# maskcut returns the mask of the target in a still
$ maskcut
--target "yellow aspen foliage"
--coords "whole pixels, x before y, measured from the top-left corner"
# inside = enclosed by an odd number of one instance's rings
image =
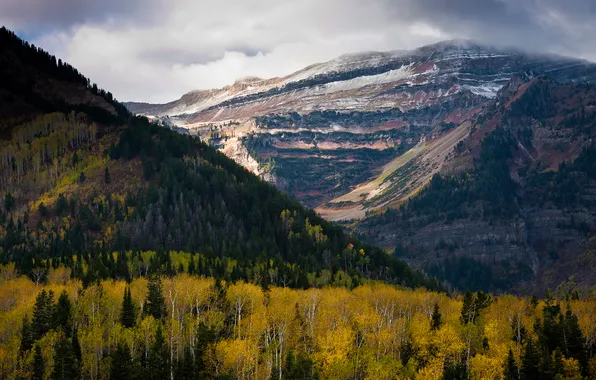
[[[233,284],[228,288],[226,296],[232,307],[234,312],[234,324],[235,336],[238,338],[245,338],[252,337],[259,334],[264,328],[264,317],[265,315],[264,296],[260,287],[240,281],[239,283]]]
[[[571,358],[563,358],[563,374],[562,378],[566,380],[581,380],[582,378],[580,366],[578,360]]]
[[[434,358],[421,370],[415,375],[415,380],[440,380],[443,375],[444,361],[440,358]]]
[[[430,354],[431,344],[430,323],[428,318],[424,315],[416,314],[410,323],[410,335],[412,343],[414,349],[418,351],[420,356],[423,360],[427,359]]]
[[[69,268],[61,267],[56,268],[50,268],[47,275],[47,280],[50,284],[65,285],[70,281],[71,274],[72,270]]]
[[[256,370],[258,349],[252,341],[237,339],[235,340],[224,340],[218,343],[215,349],[216,355],[220,364],[220,368],[218,368],[220,374],[231,373],[235,374],[240,379],[249,379]]]
[[[365,379],[368,380],[390,380],[397,379],[403,367],[402,363],[397,359],[391,356],[384,356],[379,359],[370,361],[367,366],[367,373]]]
[[[441,356],[452,361],[459,361],[461,358],[461,353],[465,348],[465,344],[458,333],[457,329],[451,325],[445,325],[435,332],[432,338],[432,345],[439,352],[438,356]]]
[[[290,363],[311,372],[321,379],[441,379],[445,370],[468,371],[470,379],[494,379],[502,376],[510,349],[518,366],[526,343],[518,344],[516,333],[535,338],[534,321],[543,319],[544,302],[534,308],[528,299],[511,296],[495,296],[493,304],[482,310],[475,323],[462,324],[460,320],[462,301],[445,295],[421,290],[407,290],[384,284],[366,284],[352,290],[330,286],[319,289],[299,290],[272,286],[265,293],[260,286],[244,282],[216,284],[214,279],[182,274],[172,277],[162,277],[162,294],[168,314],[160,321],[140,313],[148,292],[146,278],[134,278],[129,284],[115,279],[93,282],[83,289],[81,281],[69,279],[70,271],[47,262],[49,268],[45,279],[38,283],[17,274],[11,266],[0,267],[0,373],[7,378],[30,378],[34,354],[30,348],[21,350],[23,321],[32,321],[36,298],[42,290],[53,291],[55,304],[62,291],[66,291],[72,306],[71,315],[82,353],[81,378],[109,379],[115,349],[120,342],[127,345],[135,361],[151,356],[158,329],[162,329],[164,341],[162,353],[175,369],[197,348],[201,353],[204,365],[212,374],[244,379],[267,379],[273,376],[292,376]],[[573,312],[577,316],[582,335],[582,343],[594,340],[594,299],[569,301]],[[35,342],[40,346],[47,378],[50,374],[56,343],[63,333],[60,328],[52,328]],[[137,309],[136,326],[127,328],[119,322],[126,287],[130,289],[133,303]],[[562,358],[561,379],[579,379],[581,372],[577,359]],[[441,314],[441,323],[439,329],[431,330],[431,317],[436,303]],[[588,358],[587,375],[596,376],[596,360]],[[184,266],[187,255],[180,252],[176,260]],[[149,252],[141,254],[149,259],[156,254]]]
[[[338,369],[337,365],[342,364],[347,357],[351,350],[354,337],[354,333],[353,330],[345,326],[339,326],[334,329],[329,330],[321,337],[319,344],[319,350],[314,356],[315,361],[322,371],[326,378],[335,378],[331,375]]]
[[[470,380],[489,380],[498,379],[501,375],[503,371],[503,363],[501,360],[488,357],[481,354],[478,354],[470,359]]]

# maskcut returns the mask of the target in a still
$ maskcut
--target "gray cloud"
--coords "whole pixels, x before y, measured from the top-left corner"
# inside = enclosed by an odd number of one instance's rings
[[[0,20],[13,27],[28,33],[34,33],[68,29],[77,25],[89,23],[100,23],[110,21],[121,25],[143,20],[154,19],[158,14],[165,9],[166,3],[161,0],[100,0],[1,0],[0,5]]]
[[[109,89],[119,98],[129,100],[162,101],[171,100],[192,89],[218,87],[231,83],[238,77],[249,75],[268,77],[288,74],[312,63],[328,60],[345,53],[375,50],[409,49],[444,39],[465,38],[489,44],[511,46],[534,51],[551,52],[596,60],[596,1],[590,0],[432,0],[248,0],[1,0],[0,5],[0,22],[28,36],[33,36],[33,42],[72,63],[101,86]]]

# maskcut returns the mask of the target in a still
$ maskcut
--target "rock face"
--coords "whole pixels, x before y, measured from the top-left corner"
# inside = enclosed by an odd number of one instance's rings
[[[159,119],[210,141],[249,170],[270,181],[328,219],[339,221],[359,220],[355,228],[372,241],[385,245],[418,265],[460,287],[525,290],[546,288],[589,266],[574,263],[572,252],[589,252],[586,225],[593,225],[586,192],[580,207],[548,201],[543,204],[532,203],[529,198],[547,187],[541,174],[558,171],[560,163],[574,159],[591,143],[592,133],[584,118],[594,109],[588,84],[596,81],[596,64],[571,58],[529,55],[513,50],[489,48],[467,41],[449,41],[409,51],[347,55],[325,63],[316,64],[283,78],[244,78],[222,89],[193,91],[174,102],[161,105],[127,103],[131,111]],[[452,211],[429,216],[426,209],[413,216],[398,210],[410,199],[423,197],[432,178],[438,173],[466,184],[467,204],[454,204]],[[510,131],[505,143],[513,153],[505,157],[507,178],[498,178],[489,184],[503,199],[491,206],[476,197],[484,192],[474,187],[476,165],[494,153],[483,148],[485,139],[500,130]],[[495,219],[492,209],[505,205],[515,211]],[[464,276],[446,272],[446,266],[470,273]],[[456,277],[471,278],[469,283],[457,283]],[[503,196],[501,188],[516,188]],[[582,128],[569,127],[581,119]],[[558,274],[552,268],[568,268]]]
[[[210,140],[221,149],[231,145],[225,141],[231,138],[245,146],[253,160],[242,160],[250,170],[285,184],[285,190],[330,219],[343,220],[364,216],[367,211],[396,204],[419,190],[442,166],[446,156],[463,137],[468,124],[511,78],[520,73],[531,75],[547,74],[563,81],[592,81],[596,76],[596,66],[583,61],[553,56],[529,56],[517,51],[489,48],[467,41],[448,41],[410,51],[346,55],[325,63],[316,64],[282,78],[265,79],[249,77],[221,89],[192,91],[176,101],[161,105],[134,103],[126,104],[134,112],[162,119]],[[406,160],[398,158],[407,153]]]
[[[571,278],[581,287],[590,288],[596,284],[593,232],[596,228],[596,150],[593,143],[596,132],[596,86],[589,84],[562,84],[543,77],[527,78],[519,77],[512,80],[484,109],[472,124],[469,137],[462,140],[444,164],[440,175],[433,178],[429,186],[400,209],[369,216],[359,223],[357,230],[379,244],[395,248],[399,255],[460,287],[511,290],[527,293],[552,289]]]

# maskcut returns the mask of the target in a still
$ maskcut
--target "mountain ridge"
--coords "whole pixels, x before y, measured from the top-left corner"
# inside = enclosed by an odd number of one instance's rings
[[[0,117],[0,124],[4,127],[0,142],[0,263],[13,265],[19,273],[35,278],[51,265],[64,265],[86,286],[105,279],[126,278],[132,272],[140,276],[188,270],[190,274],[216,277],[227,282],[250,281],[265,286],[277,284],[299,288],[331,284],[349,286],[375,279],[404,285],[438,287],[438,283],[389,255],[378,247],[363,243],[346,233],[338,226],[325,221],[196,137],[178,133],[141,117],[133,116],[108,92],[99,89],[70,65],[23,41],[6,29],[0,30],[0,52],[0,63],[11,57],[13,64],[0,66],[0,90],[6,115],[19,114],[20,118]],[[193,270],[172,268],[172,258],[182,254],[196,261]],[[75,90],[84,92],[84,97],[70,98]],[[87,103],[88,97],[102,102]]]
[[[557,173],[589,148],[592,135],[582,115],[590,113],[591,87],[596,81],[596,64],[583,60],[484,47],[469,41],[450,41],[424,47],[400,55],[368,55],[371,66],[350,67],[344,72],[327,71],[274,90],[231,98],[189,114],[173,114],[164,119],[195,134],[330,220],[341,221],[367,240],[393,250],[410,263],[448,281],[458,287],[498,291],[541,292],[568,279],[564,277],[583,272],[574,261],[591,250],[586,239],[575,234],[573,227],[590,236],[593,217],[566,204],[555,205],[553,210],[538,210],[529,206],[526,190],[542,194],[543,186],[554,186],[542,177],[545,169]],[[445,194],[435,192],[437,187],[454,186],[454,191],[464,193],[467,200],[453,205],[447,196],[443,202],[454,207],[437,214],[426,209],[414,218],[408,211]],[[469,281],[461,283],[453,271],[466,272],[475,269],[483,276],[468,275]],[[491,157],[509,152],[507,169]],[[487,194],[499,194],[499,206],[489,202]],[[582,286],[590,287],[594,280],[588,275]],[[526,185],[524,181],[541,181],[542,185]],[[557,241],[540,238],[542,233],[549,234]],[[512,214],[500,215],[498,209],[510,210]],[[584,179],[583,169],[574,174]],[[353,62],[362,62],[362,56],[356,56]],[[438,186],[435,178],[446,178]],[[486,186],[495,187],[492,192],[486,192]],[[558,265],[566,269],[557,274]],[[586,261],[584,268],[593,267]]]
[[[265,88],[242,95],[242,90],[230,94],[230,99],[238,95],[243,96],[257,94],[273,88],[280,87],[311,77],[335,72],[340,73],[356,69],[379,66],[392,60],[407,57],[414,59],[426,56],[430,59],[436,54],[440,55],[449,51],[466,52],[460,56],[454,55],[445,57],[441,59],[455,59],[464,57],[471,58],[493,58],[511,55],[515,55],[563,61],[574,61],[578,65],[590,65],[594,64],[586,60],[549,54],[525,53],[518,49],[502,47],[490,47],[471,40],[447,40],[411,50],[401,50],[382,52],[374,51],[345,54],[326,62],[316,63],[283,77],[259,78],[259,82],[267,82]],[[207,95],[228,90],[233,90],[242,78],[238,78],[235,83],[216,89],[193,90],[183,95],[181,99],[176,100],[163,104],[156,104],[129,102],[125,103],[132,111],[145,114],[147,110],[143,107],[149,107],[163,110],[154,116],[174,116],[179,115],[177,108],[169,109],[167,106],[183,102],[194,95]],[[182,112],[184,114],[198,112],[204,109],[197,108]],[[469,53],[478,52],[476,57]],[[497,53],[508,53],[501,56]],[[491,54],[482,54],[483,51]]]

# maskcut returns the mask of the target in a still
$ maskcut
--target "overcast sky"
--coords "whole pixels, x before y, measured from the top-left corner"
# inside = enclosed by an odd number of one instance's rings
[[[235,79],[246,76],[272,77],[286,75],[313,63],[330,60],[342,54],[362,51],[408,49],[445,39],[466,38],[489,44],[510,46],[579,57],[596,61],[596,0],[241,0],[0,0],[0,24],[14,30],[21,36],[72,64],[98,85],[112,92],[120,100],[159,102],[174,100],[190,90],[220,87],[233,83]]]

